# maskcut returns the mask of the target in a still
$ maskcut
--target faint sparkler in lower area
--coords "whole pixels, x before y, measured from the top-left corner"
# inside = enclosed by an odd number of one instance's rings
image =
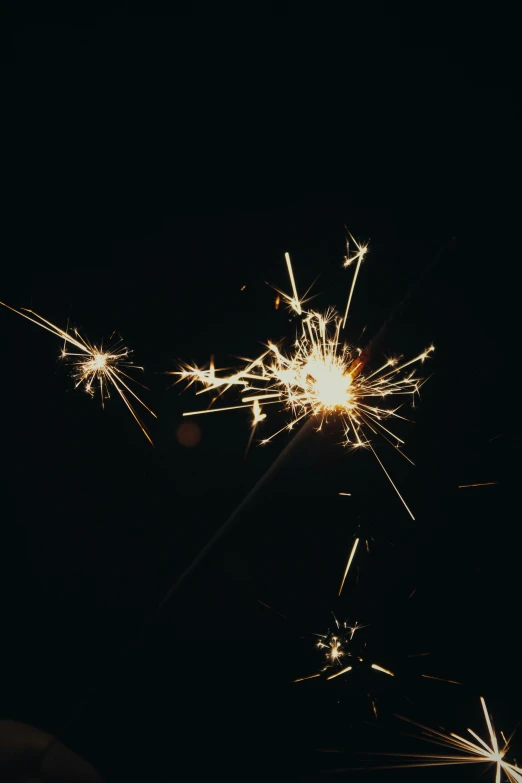
[[[375,451],[370,439],[372,435],[380,435],[411,463],[402,450],[404,441],[383,423],[388,419],[405,419],[396,408],[384,408],[378,400],[395,397],[414,396],[420,390],[421,380],[415,376],[414,364],[425,361],[435,348],[430,347],[414,358],[406,361],[390,358],[370,373],[364,370],[372,352],[347,345],[341,338],[341,330],[345,326],[358,272],[368,246],[356,244],[356,252],[351,256],[348,248],[345,265],[357,263],[344,316],[340,318],[332,308],[322,313],[304,310],[305,299],[299,297],[289,254],[285,255],[292,293],[277,292],[292,310],[302,318],[300,333],[288,352],[270,341],[258,359],[245,360],[245,366],[232,374],[224,375],[216,370],[212,360],[208,370],[185,364],[180,371],[170,373],[191,384],[197,382],[204,387],[197,393],[217,392],[211,403],[234,386],[241,390],[241,404],[231,406],[186,412],[185,416],[252,407],[255,424],[263,418],[262,406],[275,405],[291,413],[291,419],[286,425],[262,441],[266,444],[284,430],[291,431],[299,422],[311,417],[317,418],[319,430],[328,418],[335,415],[341,422],[344,446],[367,448],[372,452],[410,516],[414,518],[404,499]]]
[[[369,662],[363,653],[361,648],[353,644],[354,637],[357,631],[365,627],[355,622],[352,626],[346,621],[341,624],[334,615],[336,627],[333,631],[329,631],[325,634],[313,634],[319,638],[315,646],[324,653],[324,664],[320,671],[311,675],[295,679],[295,683],[321,677],[326,673],[325,680],[330,681],[349,673],[360,667],[366,665],[373,670],[393,677],[394,673],[378,664]],[[331,668],[336,670],[331,672]]]
[[[76,388],[80,386],[92,397],[98,390],[103,408],[106,399],[110,397],[110,389],[115,389],[127,407],[148,441],[152,444],[151,437],[132,404],[131,399],[137,402],[156,419],[156,415],[130,387],[126,381],[137,383],[125,370],[144,370],[133,364],[129,359],[130,352],[119,338],[114,339],[114,333],[105,346],[102,341],[98,347],[79,334],[78,330],[74,329],[72,334],[58,327],[31,310],[25,308],[20,311],[1,302],[2,305],[65,341],[60,357],[71,365]],[[76,353],[66,349],[70,346],[78,350]]]
[[[406,767],[440,766],[481,763],[495,766],[495,783],[501,783],[503,771],[510,783],[522,783],[522,768],[508,762],[505,759],[513,734],[507,740],[501,731],[502,745],[499,745],[499,740],[494,729],[491,717],[488,712],[484,698],[480,697],[481,704],[489,736],[489,741],[484,740],[471,728],[466,729],[475,741],[470,740],[455,733],[447,733],[430,728],[398,715],[401,719],[422,729],[421,739],[449,748],[454,753],[432,755],[416,754],[387,754],[385,755],[408,757],[419,760],[399,766]]]

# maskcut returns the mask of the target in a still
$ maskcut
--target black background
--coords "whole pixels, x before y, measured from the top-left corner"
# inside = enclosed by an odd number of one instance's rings
[[[4,148],[8,169],[1,299],[15,308],[28,306],[60,326],[69,320],[96,342],[117,329],[145,369],[143,396],[160,418],[150,422],[152,449],[117,397],[102,408],[74,386],[59,358],[60,341],[5,309],[0,314],[2,341],[2,692],[0,713],[54,732],[93,763],[108,780],[198,780],[223,773],[230,779],[316,780],[327,770],[365,766],[369,753],[416,750],[393,713],[458,731],[483,728],[478,696],[485,695],[499,727],[510,732],[520,718],[519,638],[517,299],[518,260],[515,137],[518,113],[507,66],[493,74],[484,58],[471,59],[451,43],[417,47],[394,19],[379,21],[369,49],[323,38],[321,30],[293,24],[289,10],[260,18],[256,33],[247,19],[230,14],[244,32],[238,37],[226,19],[199,11],[176,17],[139,17],[123,7],[111,16],[79,20],[11,16],[4,54],[8,140]],[[334,425],[307,438],[160,614],[150,619],[162,596],[287,444],[287,434],[245,455],[251,416],[237,410],[189,420],[200,428],[200,444],[186,449],[177,439],[183,413],[199,403],[165,374],[184,360],[230,366],[236,356],[254,356],[265,341],[294,335],[297,321],[281,308],[276,312],[270,283],[287,288],[284,252],[290,251],[300,291],[316,280],[317,305],[344,307],[351,277],[342,267],[345,225],[371,248],[360,274],[348,329],[349,340],[372,336],[438,252],[454,239],[387,335],[382,353],[414,356],[433,342],[437,350],[422,371],[429,375],[411,424],[398,427],[417,466],[411,467],[383,444],[378,451],[416,515],[412,522],[370,454],[342,450]],[[291,683],[317,668],[312,634],[332,627],[333,615],[369,625],[362,631],[375,659],[398,674]],[[358,523],[374,539],[369,556],[360,553],[340,600],[338,585]],[[349,779],[439,780],[443,770],[345,773]],[[285,417],[269,409],[262,436],[282,425]],[[451,770],[452,779],[475,779],[479,768]],[[461,687],[420,678],[422,672],[461,681]],[[458,485],[490,481],[494,486],[459,490]],[[368,692],[377,700],[379,720],[372,715]]]

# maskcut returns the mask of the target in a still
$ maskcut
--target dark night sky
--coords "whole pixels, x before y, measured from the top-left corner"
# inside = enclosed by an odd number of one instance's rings
[[[119,399],[112,398],[103,410],[74,386],[59,360],[59,341],[8,311],[1,309],[3,448],[0,566],[3,630],[0,717],[14,717],[52,732],[63,728],[63,740],[98,767],[107,780],[198,780],[225,773],[228,779],[320,780],[320,770],[361,766],[360,751],[412,750],[393,712],[462,732],[468,724],[483,730],[477,696],[486,695],[498,727],[510,731],[520,719],[518,506],[517,325],[516,162],[514,156],[518,109],[507,73],[493,73],[485,60],[470,61],[454,44],[416,48],[397,22],[380,20],[373,46],[387,40],[387,50],[358,63],[315,33],[292,27],[289,14],[263,18],[260,29],[237,42],[228,26],[202,12],[171,18],[134,16],[122,8],[115,15],[82,20],[11,17],[3,60],[9,137],[4,148],[9,164],[0,299],[15,307],[31,307],[56,324],[74,323],[95,341],[117,329],[145,369],[145,399],[160,416],[150,427],[156,448],[150,447]],[[198,402],[163,374],[183,359],[227,365],[237,356],[253,356],[263,341],[293,335],[296,321],[275,307],[267,282],[286,287],[285,251],[291,252],[299,287],[315,282],[318,306],[344,305],[350,279],[342,269],[344,225],[371,245],[353,300],[350,335],[373,335],[441,247],[456,239],[388,332],[382,352],[415,355],[433,342],[436,348],[412,423],[399,428],[417,465],[414,469],[383,445],[378,450],[416,514],[412,523],[370,454],[342,451],[333,430],[307,439],[157,618],[142,631],[159,599],[284,448],[286,435],[245,455],[250,415],[239,411],[198,418],[202,439],[194,449],[181,446],[177,435],[184,413]],[[361,622],[374,656],[401,674],[392,683],[380,679],[290,684],[316,667],[311,633],[330,627],[331,613]],[[369,557],[360,557],[357,585],[352,572],[341,601],[335,595],[357,523],[376,539]],[[338,779],[435,781],[447,772],[398,771],[347,775]],[[421,670],[465,683],[459,687],[419,679]],[[498,480],[497,486],[458,491],[458,484]],[[476,780],[474,768],[451,771],[451,780]],[[380,720],[373,720],[366,693],[376,696]],[[262,432],[274,430],[282,418],[273,412]],[[91,693],[84,708],[70,721],[71,711]],[[294,58],[283,45],[291,29]],[[264,28],[274,34],[274,48],[267,47]]]

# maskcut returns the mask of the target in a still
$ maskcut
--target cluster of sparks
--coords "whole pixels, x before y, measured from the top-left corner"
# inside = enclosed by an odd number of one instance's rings
[[[401,718],[422,729],[421,738],[427,741],[447,748],[454,752],[445,754],[413,756],[419,761],[413,761],[402,766],[408,767],[441,766],[479,763],[483,764],[494,765],[495,773],[495,783],[501,783],[503,772],[510,783],[522,783],[522,768],[508,762],[505,759],[512,736],[507,739],[501,731],[502,744],[500,743],[494,728],[492,720],[483,697],[479,697],[481,704],[489,736],[487,741],[482,738],[472,729],[467,730],[473,741],[452,732],[448,733],[430,728],[405,718]],[[398,755],[411,757],[411,754],[392,754]]]
[[[364,627],[356,622],[352,626],[345,620],[341,625],[334,614],[336,628],[332,631],[329,630],[326,634],[314,634],[318,639],[315,646],[324,654],[323,666],[319,672],[305,677],[298,678],[293,682],[301,682],[312,679],[322,677],[325,672],[327,673],[326,680],[330,681],[351,672],[359,665],[367,663],[366,659],[362,654],[362,649],[354,646],[353,641],[356,632]],[[392,677],[395,676],[393,672],[376,663],[369,663],[370,668]]]
[[[0,302],[4,306],[63,340],[63,347],[59,357],[70,364],[76,388],[81,387],[91,396],[98,392],[103,406],[112,389],[116,391],[125,404],[147,439],[152,444],[151,438],[144,424],[137,413],[133,403],[137,402],[154,417],[157,417],[129,385],[129,381],[136,383],[126,370],[144,370],[130,362],[129,352],[120,339],[111,336],[104,347],[103,341],[99,346],[93,344],[75,329],[71,332],[62,329],[31,310],[25,309],[20,311]]]
[[[371,450],[412,519],[411,511],[373,448],[370,435],[380,435],[411,462],[401,449],[405,442],[385,425],[386,419],[404,419],[398,412],[400,405],[392,408],[383,407],[383,400],[417,394],[422,381],[415,376],[414,364],[425,361],[433,350],[433,345],[414,358],[405,361],[389,358],[377,369],[370,372],[365,371],[367,357],[361,349],[349,346],[341,337],[341,331],[345,327],[359,269],[367,250],[367,245],[356,244],[356,252],[350,256],[349,245],[344,266],[356,264],[344,316],[340,317],[332,307],[321,313],[305,309],[307,299],[299,297],[289,254],[285,255],[292,293],[288,294],[276,289],[291,311],[302,317],[301,328],[291,349],[287,351],[269,341],[262,355],[252,360],[245,360],[245,366],[228,376],[215,369],[213,360],[207,370],[186,364],[179,372],[172,373],[190,384],[198,383],[203,387],[198,393],[215,392],[212,402],[233,387],[240,388],[242,404],[187,412],[185,417],[217,411],[251,408],[253,429],[266,417],[262,407],[273,404],[291,413],[291,419],[285,426],[260,442],[266,444],[282,432],[291,430],[303,420],[315,417],[320,429],[329,416],[336,416],[342,427],[343,445]]]

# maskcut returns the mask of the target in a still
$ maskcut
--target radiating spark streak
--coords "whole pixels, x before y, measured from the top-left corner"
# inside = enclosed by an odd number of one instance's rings
[[[94,395],[93,384],[98,385],[102,407],[104,407],[105,398],[109,398],[111,385],[117,392],[149,442],[153,445],[152,440],[145,426],[136,412],[127,395],[133,398],[155,418],[155,414],[124,380],[125,379],[138,383],[122,368],[143,369],[129,362],[129,350],[119,341],[111,347],[110,338],[108,347],[104,349],[103,342],[99,347],[92,344],[74,329],[75,337],[33,311],[25,308],[19,311],[0,301],[5,307],[65,341],[61,353],[61,358],[68,361],[72,365],[75,388],[82,385],[87,393]],[[65,347],[69,344],[78,349],[80,353],[68,352]]]
[[[274,393],[272,394],[262,394],[255,396],[242,398],[242,403],[246,403],[258,401],[263,402],[271,398],[277,398],[279,401],[281,398],[281,393]],[[241,407],[243,406],[238,406]]]
[[[252,407],[253,417],[253,422],[252,426],[255,427],[258,423],[266,418],[266,414],[262,412],[261,406],[258,400],[256,398]]]
[[[421,739],[434,743],[458,752],[458,754],[427,754],[423,755],[405,754],[386,754],[390,755],[418,759],[418,761],[396,766],[405,768],[412,767],[454,765],[473,763],[495,764],[495,783],[500,783],[502,772],[504,772],[511,783],[522,783],[522,768],[503,760],[509,748],[509,743],[501,732],[504,745],[500,750],[495,731],[483,697],[479,697],[489,736],[489,744],[472,729],[467,729],[470,735],[475,739],[476,743],[453,732],[447,734],[415,722],[401,716],[397,716],[403,720],[422,729]]]
[[[358,253],[350,259],[347,256],[344,266],[348,266],[353,260],[357,259],[357,264],[351,286],[344,317],[342,324],[342,328],[344,329],[346,324],[351,301],[355,287],[356,282],[360,266],[367,250],[367,246],[360,246],[352,239],[355,243],[358,249]]]
[[[460,682],[448,679],[425,674],[421,674],[421,677],[435,680],[449,683],[454,684],[461,684]],[[412,657],[414,656],[409,656]]]
[[[257,599],[258,603],[259,603],[266,608],[272,611],[284,619],[288,619],[285,615],[280,612],[276,610],[271,606],[264,602],[259,599]]]
[[[495,485],[499,483],[500,482],[496,481],[494,482],[488,482],[471,484],[463,485],[459,485],[458,488],[467,488],[485,486]]]
[[[341,496],[351,496],[351,493],[339,492],[338,495]]]
[[[344,674],[352,670],[353,668],[352,666],[348,666],[337,672],[331,675],[326,678],[327,680],[331,680]]]
[[[393,672],[384,668],[379,665],[375,664],[371,664],[371,668],[375,670],[379,671],[393,677],[395,676]]]
[[[319,673],[308,676],[300,678],[293,680],[294,683],[300,682],[319,677],[321,676],[320,673]]]
[[[485,717],[492,744],[496,754],[499,754],[498,743],[497,738],[492,726],[491,720],[483,697],[480,698],[481,703]],[[467,730],[471,732],[470,728]],[[487,744],[485,747],[487,748]]]
[[[388,472],[379,458],[372,446],[368,444],[370,448],[386,475],[392,486],[396,492],[404,506],[408,512],[412,520],[416,520],[403,498],[390,476]]]
[[[378,416],[373,415],[373,410],[367,406],[361,404],[361,410],[365,411],[372,423],[377,425],[383,431],[395,438],[400,444],[404,444],[404,440],[401,439],[381,424]],[[389,444],[394,446],[396,448],[398,447],[393,444]],[[404,455],[407,460],[409,458],[405,455]],[[386,439],[389,443],[391,442],[387,439]]]
[[[341,583],[338,594],[340,596],[343,589],[346,578],[359,543],[360,538],[356,538],[349,557],[345,570]]]
[[[183,413],[183,417],[187,417],[196,415],[200,415],[210,413],[242,409],[240,410],[245,410],[245,405],[241,404],[241,405],[232,406],[216,408],[210,408],[201,410],[185,412]]]
[[[299,300],[290,257],[289,252],[285,252],[285,259],[290,280],[292,288],[293,296],[293,300],[289,300],[298,315],[302,314],[301,302]]]

